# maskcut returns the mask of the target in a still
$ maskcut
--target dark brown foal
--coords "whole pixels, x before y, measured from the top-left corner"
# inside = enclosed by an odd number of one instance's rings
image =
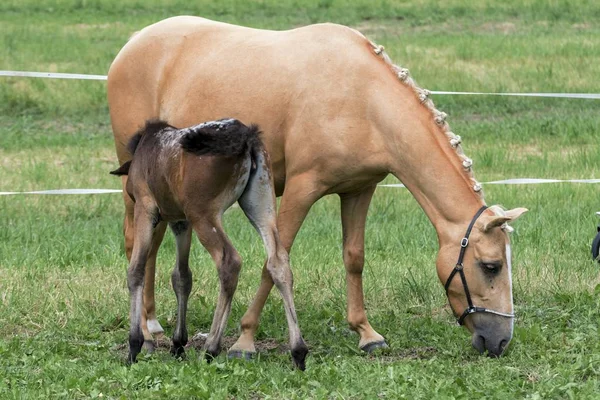
[[[293,279],[287,252],[280,241],[276,225],[276,205],[269,157],[262,143],[256,126],[247,127],[238,120],[227,119],[206,123],[183,129],[177,129],[161,121],[147,122],[145,127],[134,136],[128,147],[133,159],[111,173],[117,175],[128,175],[126,190],[135,203],[134,212],[134,244],[128,274],[131,307],[130,311],[129,362],[135,362],[144,342],[141,324],[145,267],[157,225],[162,221],[168,222],[176,238],[177,260],[172,275],[172,284],[178,301],[177,320],[171,352],[177,356],[183,355],[188,338],[186,323],[187,302],[192,286],[192,275],[188,264],[192,229],[215,261],[220,281],[220,292],[210,332],[205,345],[207,358],[215,357],[220,351],[221,339],[226,326],[241,267],[241,258],[222,228],[222,215],[236,200],[261,236],[267,251],[267,269],[283,298],[289,330],[290,347],[294,364],[304,370],[307,350],[298,325],[293,298]]]

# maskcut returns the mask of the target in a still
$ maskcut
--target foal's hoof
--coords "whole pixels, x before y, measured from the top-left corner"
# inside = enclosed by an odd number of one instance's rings
[[[137,363],[137,354],[134,354],[130,351],[127,357],[126,364],[127,366],[131,366],[136,363]]]
[[[381,349],[385,349],[389,348],[389,347],[385,341],[377,341],[379,342],[375,342],[369,343],[360,348],[360,349],[369,354],[373,354],[376,350]]]
[[[152,354],[154,352],[155,348],[154,342],[150,340],[144,340],[144,342],[142,348],[145,349],[148,354]]]
[[[206,361],[209,363],[211,363],[214,359],[218,358],[217,357],[220,353],[220,351],[218,350],[210,351],[212,350],[205,350],[204,356]]]
[[[245,351],[239,350],[230,350],[227,354],[228,359],[242,359],[246,361],[250,361],[254,358],[256,353],[254,352]]]
[[[185,355],[185,350],[183,346],[172,346],[170,351],[173,357],[177,358],[178,359],[185,360],[186,354]]]
[[[294,364],[295,367],[302,371],[304,371],[306,367],[305,363],[306,359],[306,357],[309,351],[307,346],[304,344],[293,349],[291,353]]]

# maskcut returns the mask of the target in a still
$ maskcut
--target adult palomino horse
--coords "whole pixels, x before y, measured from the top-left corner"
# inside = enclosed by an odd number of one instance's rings
[[[513,317],[510,245],[506,222],[518,218],[526,209],[504,211],[497,207],[485,208],[480,186],[472,177],[471,162],[461,150],[459,137],[450,132],[444,114],[435,109],[426,91],[417,87],[406,70],[393,65],[384,51],[353,29],[333,24],[321,24],[285,31],[258,30],[216,22],[197,17],[181,16],[162,21],[141,30],[125,45],[111,66],[108,77],[108,99],[118,158],[122,164],[130,158],[125,149],[128,140],[147,119],[160,118],[176,126],[188,126],[198,122],[227,116],[259,124],[264,133],[264,143],[271,156],[276,192],[281,199],[277,222],[283,245],[289,251],[296,235],[311,206],[324,195],[336,193],[340,196],[343,233],[343,258],[346,269],[348,323],[360,336],[359,346],[366,352],[385,345],[384,338],[371,327],[365,314],[362,284],[364,257],[364,232],[368,207],[377,184],[390,172],[402,181],[414,196],[436,229],[440,246],[436,263],[439,279],[446,284],[450,304],[455,313],[472,333],[472,343],[480,351],[500,356],[513,335]],[[229,351],[235,354],[255,352],[254,337],[260,314],[273,283],[265,271],[256,296],[241,322],[241,336]],[[144,298],[149,328],[144,334],[163,331],[156,320],[153,282],[156,254],[162,236],[158,234],[148,260]],[[131,254],[133,242],[131,201],[124,195],[126,207],[124,227],[127,255]]]
[[[226,326],[241,266],[240,257],[225,233],[221,221],[224,211],[237,201],[262,238],[268,255],[266,269],[282,295],[289,328],[291,353],[295,365],[304,371],[307,348],[301,336],[293,301],[293,279],[287,254],[278,236],[276,224],[276,206],[270,162],[256,126],[248,127],[234,119],[207,122],[179,130],[161,121],[151,121],[131,139],[127,149],[133,158],[111,174],[128,177],[126,191],[134,204],[134,223],[135,241],[128,274],[131,308],[128,362],[135,362],[144,342],[141,322],[143,303],[142,297],[146,260],[151,247],[156,225],[161,221],[168,222],[176,238],[177,248],[177,262],[172,274],[172,283],[177,299],[177,323],[173,336],[172,354],[182,356],[188,339],[186,323],[187,304],[192,285],[192,275],[188,264],[192,229],[212,257],[217,267],[221,287],[210,333],[205,344],[206,356],[210,359],[219,353],[222,336]]]

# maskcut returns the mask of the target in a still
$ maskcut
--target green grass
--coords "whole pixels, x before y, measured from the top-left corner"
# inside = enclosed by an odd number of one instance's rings
[[[120,194],[84,196],[0,196],[0,399],[9,398],[275,398],[596,398],[600,390],[600,284],[598,265],[591,261],[589,247],[595,232],[599,190],[597,185],[562,184],[526,186],[486,186],[487,203],[531,209],[515,226],[513,237],[515,300],[518,315],[515,336],[507,356],[496,360],[478,356],[471,347],[467,331],[455,327],[433,265],[437,248],[434,229],[406,189],[378,188],[370,210],[366,239],[365,291],[370,322],[392,344],[390,352],[372,358],[357,351],[358,337],[347,329],[338,198],[330,195],[316,204],[299,234],[292,253],[298,313],[302,330],[311,350],[306,373],[292,370],[288,354],[276,348],[262,353],[256,362],[227,361],[224,355],[207,365],[193,348],[184,362],[174,360],[163,348],[129,369],[124,365],[129,309],[121,231],[122,205]],[[355,26],[383,45],[397,63],[409,68],[421,85],[436,90],[600,92],[599,7],[594,1],[399,1],[274,0],[252,1],[56,1],[10,0],[0,3],[0,69],[104,74],[128,35],[149,23],[174,14],[195,14],[258,27],[282,29],[327,20]],[[103,82],[2,78],[0,82],[0,191],[34,190],[56,188],[119,188],[119,181],[107,173],[116,166]],[[437,96],[435,105],[450,114],[449,124],[464,138],[466,153],[474,159],[476,177],[482,181],[516,177],[599,178],[598,101]],[[245,261],[226,336],[235,338],[239,321],[257,287],[264,254],[260,241],[238,208],[227,213],[226,229]],[[208,255],[195,243],[191,260],[194,278],[189,317],[190,332],[208,331],[217,294],[217,277]],[[170,335],[175,323],[175,300],[169,277],[174,260],[174,241],[168,236],[158,257],[157,294],[159,319]],[[286,345],[287,329],[281,301],[276,294],[267,303],[257,338]]]

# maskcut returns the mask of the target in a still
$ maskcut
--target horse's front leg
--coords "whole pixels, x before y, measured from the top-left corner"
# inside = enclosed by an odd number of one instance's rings
[[[362,275],[364,264],[364,235],[368,208],[376,186],[372,186],[365,190],[358,193],[340,195],[341,201],[341,213],[343,233],[343,257],[346,270],[347,296],[347,319],[351,329],[357,332],[360,336],[359,347],[366,352],[371,352],[378,348],[387,347],[385,339],[373,329],[367,319],[365,310],[362,280]]]

